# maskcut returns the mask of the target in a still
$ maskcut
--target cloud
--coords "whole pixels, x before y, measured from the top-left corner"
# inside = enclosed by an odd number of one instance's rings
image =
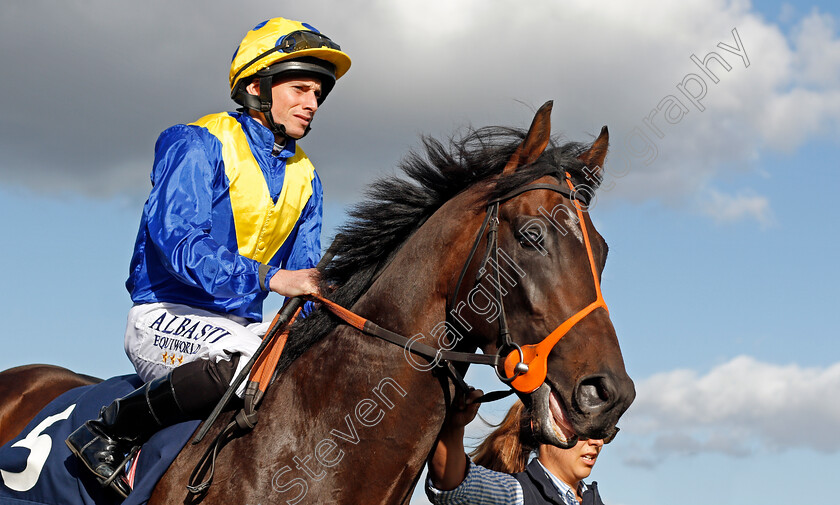
[[[835,428],[840,424],[840,362],[824,368],[763,363],[749,356],[739,356],[714,368],[703,376],[692,370],[677,370],[657,374],[637,383],[637,399],[622,420],[623,435],[634,437],[624,458],[629,465],[650,466],[660,463],[669,456],[705,453],[718,453],[737,457],[746,456],[765,450],[777,451],[793,448],[805,448],[824,453],[840,453],[840,436]]]
[[[840,55],[835,19],[814,11],[795,21],[789,35],[757,14],[744,2],[600,2],[535,0],[522,10],[511,0],[448,2],[360,2],[316,1],[277,8],[273,1],[254,1],[245,10],[237,3],[209,0],[201,7],[158,0],[137,4],[95,0],[80,7],[70,3],[44,7],[36,2],[7,2],[0,6],[0,44],[16,49],[0,54],[0,63],[9,77],[0,84],[0,149],[4,154],[0,167],[3,184],[25,185],[44,191],[70,191],[106,197],[121,193],[145,197],[155,137],[165,127],[233,106],[226,96],[229,58],[245,31],[261,20],[280,14],[312,23],[340,43],[353,59],[353,66],[315,119],[313,133],[303,143],[324,178],[328,198],[344,202],[356,200],[361,189],[378,174],[389,173],[423,132],[442,138],[467,124],[527,126],[535,107],[554,98],[553,129],[573,140],[590,141],[604,123],[610,126],[613,149],[606,166],[614,176],[602,199],[659,200],[685,207],[713,186],[740,196],[744,190],[717,181],[725,166],[752,175],[765,149],[795,150],[813,136],[836,136],[840,114]],[[706,94],[693,104],[676,88],[691,73],[705,80]],[[692,54],[702,59],[716,51],[731,68],[709,63],[719,82],[714,82],[689,59]],[[650,116],[669,96],[680,100],[685,111],[672,102],[672,125],[660,111]],[[746,58],[720,47],[737,47],[732,28],[737,28]],[[754,211],[740,214],[758,220]]]
[[[750,191],[742,191],[735,195],[728,195],[713,189],[707,189],[700,197],[699,207],[701,212],[711,217],[719,223],[728,223],[748,219],[753,219],[765,227],[773,223],[773,218],[769,200],[765,197]]]

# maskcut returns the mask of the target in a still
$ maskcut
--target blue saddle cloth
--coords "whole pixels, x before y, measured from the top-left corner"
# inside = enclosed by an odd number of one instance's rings
[[[75,388],[59,396],[39,413],[16,438],[0,448],[0,503],[11,505],[94,505],[111,504],[136,505],[147,502],[155,485],[190,438],[200,421],[185,422],[162,430],[154,435],[142,448],[137,463],[134,489],[124,501],[112,490],[102,488],[93,476],[71,452],[64,442],[71,432],[86,421],[97,417],[102,406],[133,391],[143,384],[137,375],[128,375],[113,378],[96,385]]]

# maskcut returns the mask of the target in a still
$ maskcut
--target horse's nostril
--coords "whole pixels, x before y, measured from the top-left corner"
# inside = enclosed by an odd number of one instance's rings
[[[582,410],[587,411],[594,411],[603,408],[610,400],[610,396],[606,378],[602,377],[590,377],[581,381],[577,390],[577,401]]]

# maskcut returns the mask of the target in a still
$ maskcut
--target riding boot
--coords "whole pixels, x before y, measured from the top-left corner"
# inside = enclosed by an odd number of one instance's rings
[[[152,435],[161,429],[183,421],[203,418],[222,397],[233,374],[237,359],[217,363],[204,360],[198,360],[177,368],[165,376],[152,380],[124,397],[101,409],[99,419],[87,421],[70,435],[66,441],[70,449],[96,477],[103,487],[111,487],[125,498],[131,490],[123,475],[126,464]]]
[[[126,396],[115,401],[101,410],[99,419],[88,421],[69,436],[66,442],[71,451],[78,456],[88,469],[93,472],[103,486],[112,486],[122,495],[126,497],[130,489],[118,476],[127,462],[147,439],[161,428],[189,419],[181,409],[175,397],[170,374],[165,376],[152,380]]]

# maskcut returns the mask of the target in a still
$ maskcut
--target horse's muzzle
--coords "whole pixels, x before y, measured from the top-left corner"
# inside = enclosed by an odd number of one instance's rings
[[[548,444],[563,448],[573,447],[579,439],[611,439],[617,431],[616,423],[635,398],[635,388],[629,377],[617,383],[606,375],[593,375],[581,379],[575,387],[570,402],[563,402],[558,396],[557,400],[565,418],[576,432],[571,437],[564,435],[557,423],[556,417],[550,406],[552,389],[546,381],[539,388],[528,396],[533,434],[538,443]]]

